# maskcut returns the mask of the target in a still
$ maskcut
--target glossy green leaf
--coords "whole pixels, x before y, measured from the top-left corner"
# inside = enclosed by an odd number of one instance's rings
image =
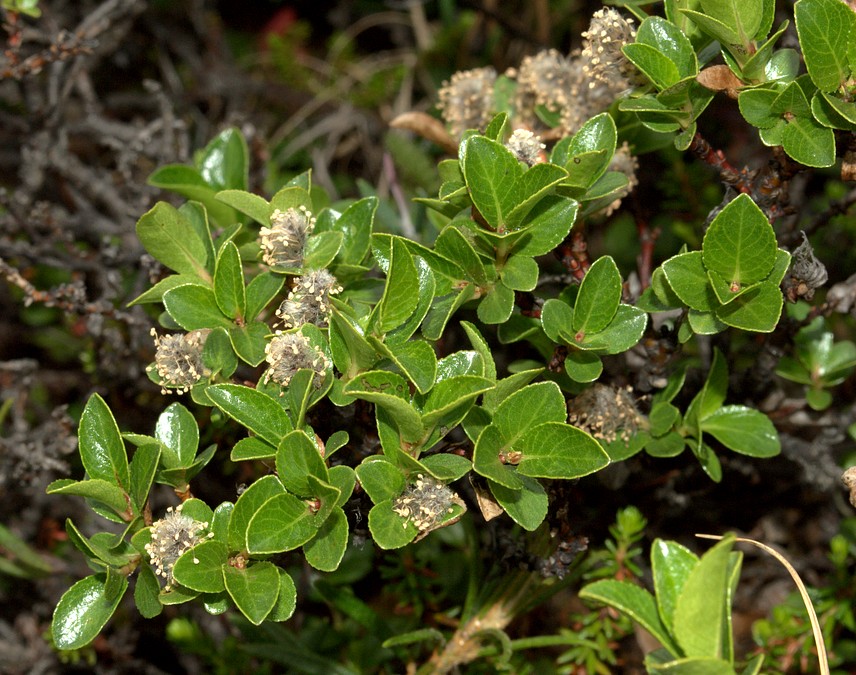
[[[192,590],[207,593],[216,593],[224,590],[225,586],[221,569],[228,561],[228,550],[225,544],[218,541],[208,540],[198,544],[180,556],[173,567],[173,576],[178,583]]]
[[[307,480],[308,476],[314,476],[324,481],[329,479],[327,468],[315,444],[305,432],[297,430],[284,436],[279,444],[276,455],[276,465],[277,473],[285,488],[295,495],[306,498],[315,496]]]
[[[433,476],[442,482],[447,483],[457,480],[467,474],[472,467],[472,463],[465,457],[459,455],[447,453],[438,453],[421,458],[422,463],[429,471]]]
[[[435,249],[440,253],[460,266],[467,277],[479,285],[487,285],[489,281],[485,265],[486,261],[478,254],[472,244],[458,227],[451,224],[445,227],[438,237],[435,243]]]
[[[578,209],[578,203],[571,198],[555,195],[547,195],[539,201],[527,215],[527,227],[520,237],[516,238],[508,250],[518,255],[535,256],[547,254],[557,247],[566,237],[574,223]]]
[[[420,393],[427,393],[431,388],[436,377],[437,361],[433,346],[424,341],[420,340],[412,340],[400,344],[392,345],[377,344],[379,351],[384,353],[400,368],[402,372],[415,386]]]
[[[777,432],[769,418],[759,411],[739,405],[731,405],[720,408],[702,420],[701,427],[703,431],[710,434],[728,448],[739,453],[756,457],[771,457],[779,454],[781,447]]]
[[[55,610],[51,626],[51,638],[56,649],[65,650],[79,649],[94,640],[115,611],[127,587],[127,580],[123,578],[120,590],[109,602],[105,594],[106,577],[103,573],[86,577],[77,582],[63,594]]]
[[[652,436],[657,437],[662,436],[669,432],[680,419],[680,412],[677,407],[666,401],[658,401],[653,404],[648,418],[649,424],[649,430]]]
[[[620,273],[613,259],[609,256],[603,256],[592,264],[582,281],[574,308],[572,328],[576,335],[601,332],[612,321],[620,302],[622,285]]]
[[[438,423],[444,416],[461,405],[469,402],[472,403],[481,394],[488,391],[493,387],[493,383],[488,379],[471,375],[461,375],[439,381],[423,401],[421,406],[423,423],[427,426]]]
[[[684,654],[689,657],[699,657],[720,658],[724,657],[724,628],[726,620],[726,611],[730,611],[725,599],[727,592],[729,559],[734,537],[728,537],[717,544],[704,555],[689,573],[677,598],[674,611],[674,635]]]
[[[161,446],[157,444],[148,444],[140,447],[135,451],[129,465],[130,479],[130,487],[129,494],[136,516],[143,516],[151,487],[158,467],[161,454]]]
[[[715,310],[720,304],[709,282],[701,251],[693,251],[674,256],[665,261],[662,266],[668,284],[683,303],[693,309],[709,312]]]
[[[524,455],[518,464],[518,473],[528,476],[544,478],[565,479],[578,478],[595,472],[607,466],[610,460],[599,443],[587,433],[563,421],[555,421],[536,426],[523,437],[520,444]]]
[[[275,458],[277,448],[254,436],[239,440],[233,447],[230,454],[230,458],[232,462]]]
[[[270,217],[272,210],[271,205],[261,196],[239,189],[228,189],[216,193],[216,200],[230,206],[239,212],[249,216],[258,223],[264,226],[268,226],[270,222]]]
[[[210,532],[214,534],[213,540],[224,544],[228,544],[228,533],[229,523],[234,507],[234,503],[226,501],[220,504],[215,508],[209,529]]]
[[[477,312],[479,319],[486,324],[497,324],[505,322],[511,314],[514,304],[514,291],[500,283],[493,287],[482,300],[478,307]]]
[[[245,140],[239,130],[233,127],[224,130],[210,142],[202,151],[196,162],[201,175],[207,184],[217,191],[229,189],[246,190],[248,179],[248,149]]]
[[[644,449],[650,456],[663,458],[679,456],[685,448],[685,438],[676,432],[669,432],[663,436],[649,440],[645,444]]]
[[[503,284],[509,288],[522,291],[530,291],[534,289],[537,284],[539,273],[539,267],[536,261],[531,257],[519,255],[515,255],[508,258],[500,274]]]
[[[680,9],[681,13],[690,18],[703,32],[717,40],[724,45],[736,45],[740,43],[740,38],[733,27],[719,19],[702,12],[686,9]]]
[[[653,664],[647,665],[648,672],[652,675],[735,675],[734,666],[727,660],[716,658],[692,657],[678,659],[662,664]]]
[[[46,490],[47,494],[60,494],[81,496],[100,503],[111,509],[118,514],[125,514],[129,512],[131,506],[128,495],[124,489],[116,484],[113,480],[109,481],[102,479],[92,479],[77,481],[70,479],[58,479],[47,486]]]
[[[501,232],[506,229],[507,218],[517,203],[519,196],[515,187],[517,183],[523,176],[524,170],[514,155],[500,143],[481,136],[475,135],[467,139],[461,146],[461,165],[470,195],[474,204],[485,220],[493,229]]]
[[[246,312],[246,296],[240,255],[237,248],[233,242],[229,242],[219,249],[214,276],[214,293],[217,304],[223,314],[234,319],[242,319]]]
[[[162,612],[163,607],[158,598],[160,591],[160,583],[152,568],[147,565],[144,565],[139,568],[136,579],[134,591],[134,598],[137,609],[144,618],[149,619],[156,617]]]
[[[483,428],[476,441],[473,453],[473,470],[479,474],[488,478],[495,483],[512,490],[520,490],[523,486],[522,477],[514,470],[504,464],[500,457],[500,453],[505,446],[502,434],[498,426],[491,424]]]
[[[222,572],[227,592],[243,615],[254,625],[260,625],[272,610],[277,601],[280,585],[280,577],[278,569],[275,565],[269,562],[257,562],[245,568],[239,568],[228,565],[222,566]]]
[[[437,283],[436,278],[429,264],[420,256],[414,256],[413,260],[416,267],[418,279],[418,301],[414,310],[408,318],[397,327],[387,332],[384,341],[389,346],[405,344],[414,334],[431,308],[437,291]]]
[[[831,166],[835,163],[836,156],[835,149],[835,136],[833,130],[821,125],[811,115],[804,117],[797,117],[788,122],[783,131],[782,144],[787,154],[795,160],[808,166],[821,168]]]
[[[313,513],[303,501],[288,493],[281,493],[264,502],[255,512],[249,520],[246,531],[247,551],[252,554],[273,554],[295,549],[309,541],[317,530]],[[236,506],[236,513],[240,502],[240,498]]]
[[[379,319],[378,330],[383,333],[398,327],[405,322],[417,307],[419,299],[419,279],[417,270],[412,257],[406,246],[397,239],[393,239],[390,265],[383,296],[378,306]]]
[[[635,306],[620,304],[617,309],[612,320],[605,329],[597,333],[592,333],[585,335],[581,342],[574,342],[580,349],[595,350],[600,354],[614,354],[621,353],[629,349],[641,339],[647,325],[648,317],[646,313]]]
[[[492,480],[488,481],[491,494],[513,521],[528,531],[534,531],[539,527],[546,517],[548,508],[548,498],[546,492],[540,482],[533,478],[523,475],[516,475],[521,484],[521,489],[511,489]]]
[[[343,241],[343,234],[338,231],[327,231],[312,235],[307,239],[304,254],[303,267],[307,269],[318,269],[325,268],[331,264],[341,248]]]
[[[698,562],[698,557],[687,548],[674,541],[665,541],[658,538],[653,543],[651,549],[651,562],[655,593],[659,614],[669,632],[674,634],[674,613],[677,601],[690,573]]]
[[[823,92],[831,92],[843,85],[851,75],[852,64],[848,60],[848,49],[856,35],[856,14],[843,3],[838,0],[801,0],[793,7],[797,32],[808,72],[814,84]]]
[[[198,236],[190,222],[175,208],[164,202],[158,202],[155,206],[140,218],[136,226],[137,235],[145,248],[152,256],[174,271],[205,281],[211,281],[207,268],[208,253],[204,241]]]
[[[603,371],[603,364],[600,357],[596,353],[588,351],[570,350],[566,356],[564,363],[565,372],[572,381],[583,383],[593,382],[599,378]]]
[[[698,64],[695,51],[689,39],[678,26],[671,22],[656,16],[652,16],[645,19],[640,25],[637,31],[636,42],[650,46],[669,59],[675,66],[680,79],[697,75],[698,71]]]
[[[781,292],[777,285],[764,281],[732,302],[717,309],[716,314],[717,318],[728,325],[745,330],[759,332],[772,332],[775,328],[781,315],[783,300]]]
[[[623,46],[622,50],[626,57],[659,89],[664,89],[678,82],[681,78],[678,68],[667,56],[657,49],[651,46],[637,42]]]
[[[402,438],[406,441],[415,441],[419,439],[424,431],[420,415],[409,402],[409,388],[405,379],[397,374],[385,371],[370,371],[361,374],[345,385],[343,392],[371,402],[386,409],[394,420]]]
[[[514,187],[517,194],[517,202],[507,216],[506,229],[516,230],[527,224],[527,217],[537,203],[552,191],[552,188],[564,180],[568,174],[565,169],[550,163],[539,163],[528,168]]]
[[[418,530],[410,519],[406,520],[394,511],[392,500],[386,500],[376,504],[370,511],[368,519],[369,529],[376,544],[382,549],[386,550],[400,548],[414,540],[418,534]]]
[[[220,326],[228,328],[234,324],[220,310],[213,290],[201,285],[189,284],[176,287],[166,292],[163,297],[163,303],[170,316],[178,325],[188,331],[197,329],[214,328]]]
[[[741,194],[722,209],[710,225],[705,235],[702,250],[704,266],[709,270],[714,271],[730,283],[739,285],[748,284],[763,280],[770,272],[775,262],[777,249],[775,233],[763,213],[748,195]],[[708,307],[696,307],[705,311]]]
[[[327,572],[335,571],[341,562],[347,547],[349,532],[347,518],[343,510],[339,508],[333,510],[330,516],[326,519],[313,538],[302,547],[308,563],[316,569]]]
[[[369,369],[378,361],[380,357],[376,350],[366,338],[362,329],[354,320],[341,313],[334,308],[330,316],[330,347],[334,362],[336,366],[346,379],[351,379],[360,371]]]
[[[688,324],[694,334],[701,335],[712,335],[724,331],[728,326],[723,322],[712,312],[701,312],[694,309],[690,309],[687,314]]]
[[[504,444],[513,445],[533,428],[547,422],[564,422],[567,416],[565,400],[557,384],[553,382],[542,382],[529,385],[505,399],[497,408],[494,414],[493,421],[500,433]]]
[[[112,413],[104,400],[97,394],[93,394],[88,400],[81,416],[78,432],[80,454],[83,465],[89,478],[100,479],[119,486],[126,491],[130,488],[130,480],[127,455],[122,437]]]
[[[738,105],[741,113],[747,122],[758,128],[770,128],[781,121],[781,115],[773,111],[773,103],[779,97],[779,92],[772,89],[755,88],[741,91],[738,96]]]
[[[583,153],[599,151],[604,151],[603,165],[596,174],[594,178],[599,178],[606,169],[614,154],[617,142],[617,130],[614,121],[609,113],[601,113],[587,120],[580,129],[573,136],[568,147],[568,159],[561,163],[567,164],[571,157]]]
[[[208,395],[218,408],[270,444],[278,445],[282,437],[293,429],[290,419],[279,403],[270,396],[253,388],[235,384],[219,384],[208,388]]]
[[[286,571],[281,568],[277,567],[277,571],[279,576],[279,592],[277,596],[275,605],[266,618],[267,621],[281,622],[290,619],[294,612],[296,607],[297,594],[295,584],[292,578]]]
[[[228,534],[228,544],[230,549],[234,551],[248,551],[247,536],[247,530],[253,517],[263,504],[277,496],[285,493],[285,489],[277,477],[272,475],[268,475],[259,479],[243,491],[232,509],[229,517]]]
[[[156,424],[154,436],[163,446],[161,460],[165,468],[184,468],[190,466],[195,458],[199,442],[199,431],[195,418],[182,404],[176,402],[169,405],[159,417]]]
[[[596,601],[610,606],[625,614],[638,623],[656,638],[667,649],[674,655],[681,655],[681,650],[673,639],[666,625],[662,622],[654,596],[644,589],[630,582],[607,579],[588,584],[578,593],[582,599]]]
[[[399,468],[383,457],[373,456],[356,467],[356,475],[366,493],[375,504],[392,499],[402,493],[406,484],[405,477]]]
[[[356,201],[343,211],[340,217],[334,222],[333,227],[344,234],[343,242],[338,257],[341,262],[348,264],[360,264],[365,258],[369,250],[373,223],[378,204],[378,198],[372,196]]]

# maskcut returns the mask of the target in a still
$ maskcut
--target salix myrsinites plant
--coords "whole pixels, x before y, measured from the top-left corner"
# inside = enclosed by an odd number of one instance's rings
[[[513,521],[554,576],[563,576],[572,562],[571,547],[551,525],[557,484],[587,476],[643,451],[655,459],[691,452],[712,480],[721,481],[723,451],[770,458],[781,451],[777,431],[765,413],[740,403],[729,389],[729,341],[710,349],[702,378],[685,378],[698,341],[721,333],[758,336],[780,331],[784,281],[789,300],[806,299],[826,275],[794,271],[771,222],[783,213],[784,189],[767,173],[736,172],[697,134],[697,123],[718,89],[736,97],[736,106],[766,145],[778,147],[802,168],[833,166],[837,147],[851,147],[856,126],[856,14],[840,0],[799,0],[794,11],[802,52],[775,46],[786,25],[773,30],[774,2],[666,4],[666,16],[630,17],[610,8],[596,12],[577,52],[542,51],[501,75],[488,66],[455,75],[440,89],[438,106],[459,154],[439,164],[439,195],[418,200],[439,228],[429,242],[375,229],[378,197],[369,196],[332,207],[307,170],[267,198],[247,191],[248,149],[237,130],[225,130],[199,153],[194,188],[169,183],[169,166],[152,179],[191,199],[178,208],[162,201],[140,218],[136,231],[145,249],[170,272],[134,301],[162,309],[150,377],[167,393],[180,394],[228,421],[234,443],[201,449],[197,419],[184,403],[172,402],[148,434],[120,430],[103,398],[93,394],[82,413],[78,437],[85,479],[56,481],[49,492],[81,495],[100,516],[121,526],[122,534],[100,533],[87,538],[69,521],[68,534],[96,571],[67,591],[54,615],[53,640],[61,650],[85,646],[103,628],[133,580],[135,604],[146,618],[168,606],[197,600],[212,614],[235,609],[254,624],[290,619],[298,597],[286,564],[296,556],[321,573],[337,570],[351,543],[352,527],[365,506],[369,536],[380,549],[402,548],[466,517]],[[623,271],[608,251],[589,251],[587,233],[618,208],[636,185],[637,156],[670,144],[718,167],[729,189],[694,245],[674,250],[657,266],[649,247],[640,251],[640,269]],[[634,609],[633,591],[601,582],[586,595],[639,613],[665,647],[648,661],[653,673],[683,658],[733,667],[734,652],[692,638],[711,627],[695,600],[697,580],[712,573],[726,595],[738,567],[728,540],[700,559],[678,545],[664,544],[651,554],[660,581],[679,566],[684,586],[677,607]],[[431,662],[439,673],[476,657],[479,631],[498,633],[549,583],[530,570],[514,575],[502,594],[468,607],[455,639],[436,650]],[[814,407],[829,405],[826,389],[840,383],[856,362],[849,347],[840,347],[828,376],[813,376],[833,339],[820,317],[800,330],[798,351],[780,364],[780,374],[810,388]],[[193,497],[192,482],[218,452],[254,465],[256,477],[234,500],[211,506]],[[149,497],[155,483],[173,487],[177,504],[156,520]],[[712,85],[711,68],[728,69],[730,88]],[[719,53],[725,65],[705,63]],[[744,351],[761,344],[742,339]]]

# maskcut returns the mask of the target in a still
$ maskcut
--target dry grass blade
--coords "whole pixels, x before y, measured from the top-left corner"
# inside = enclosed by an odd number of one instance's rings
[[[798,589],[808,613],[818,654],[818,663],[820,675],[830,675],[828,659],[821,629],[818,618],[806,588],[797,571],[784,556],[770,546],[752,539],[737,537],[734,541],[751,544],[757,547],[776,558],[788,571]],[[722,536],[695,533],[696,537],[715,540],[722,540]]]

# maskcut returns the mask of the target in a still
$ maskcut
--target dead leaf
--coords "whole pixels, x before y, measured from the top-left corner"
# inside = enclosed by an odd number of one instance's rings
[[[392,128],[408,130],[440,146],[443,150],[452,155],[456,155],[458,151],[458,143],[448,132],[441,121],[423,112],[411,111],[398,116],[389,123]]]
[[[703,86],[714,91],[723,91],[730,97],[736,99],[738,89],[744,86],[743,82],[735,76],[728,66],[724,65],[715,65],[706,68],[699,73],[696,79]]]

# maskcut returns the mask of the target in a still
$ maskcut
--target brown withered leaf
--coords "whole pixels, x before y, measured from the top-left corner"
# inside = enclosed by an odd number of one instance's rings
[[[389,123],[392,128],[402,129],[411,131],[430,141],[434,142],[449,154],[456,155],[458,151],[458,145],[455,139],[450,135],[441,121],[423,112],[411,111],[397,116]]]
[[[724,65],[715,65],[703,69],[698,75],[696,79],[703,86],[714,91],[723,91],[730,97],[736,99],[738,90],[743,86],[743,82],[735,76],[728,66]]]
[[[841,177],[842,181],[856,181],[856,151],[853,150],[849,150],[844,154],[841,169]]]

